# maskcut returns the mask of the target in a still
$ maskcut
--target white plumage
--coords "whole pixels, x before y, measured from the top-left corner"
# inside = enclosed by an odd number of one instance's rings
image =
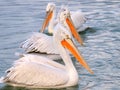
[[[45,35],[47,34],[39,33],[34,33],[32,36],[21,44],[21,48],[24,48],[26,52],[37,52],[49,54],[59,54],[59,53],[54,46],[53,41],[53,37],[51,36]]]
[[[46,59],[48,58],[42,57],[32,58],[28,56],[27,56],[20,58],[18,63],[17,61],[12,68],[8,70],[9,73],[7,75],[4,79],[4,82],[8,82],[6,83],[17,86],[25,86],[29,87],[29,86],[34,88],[47,87],[61,85],[66,83],[68,79],[68,77],[64,70],[62,68],[62,70],[58,68],[55,68],[55,66],[52,66],[52,62],[49,63],[50,60]],[[43,61],[42,62],[42,64],[40,60],[43,60],[44,60],[45,64],[44,65]],[[48,65],[47,63],[48,60]]]
[[[81,32],[87,29],[88,27],[87,26],[83,26],[83,25],[87,20],[87,19],[83,13],[79,10],[77,11],[71,12],[71,18],[74,24],[77,31],[80,32]]]

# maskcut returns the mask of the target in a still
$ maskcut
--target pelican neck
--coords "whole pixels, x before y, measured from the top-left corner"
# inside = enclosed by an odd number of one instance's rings
[[[53,33],[54,25],[55,27],[55,22],[56,10],[53,10],[53,15],[49,23],[48,27],[48,31],[49,33]]]

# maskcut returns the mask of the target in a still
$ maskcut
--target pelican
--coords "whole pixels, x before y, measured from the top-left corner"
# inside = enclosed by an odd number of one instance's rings
[[[60,59],[59,55],[57,54],[59,54],[58,50],[54,47],[53,43],[53,39],[52,36],[49,36],[42,33],[36,33],[31,36],[33,37],[31,37],[24,42],[23,42],[21,46],[27,53],[32,52],[37,52],[51,54],[56,54],[58,55],[58,59]],[[60,14],[59,17],[58,21],[60,21],[63,25],[64,23],[64,27],[66,27],[78,41],[82,46],[83,44],[83,42],[81,38],[80,38],[78,33],[77,33],[75,28],[72,22],[70,15],[70,12],[67,8],[66,10],[62,10],[58,13]],[[52,14],[51,14],[53,11],[52,12],[51,9],[48,11],[47,12],[46,18],[43,24],[42,29],[44,28],[45,30],[45,27],[49,21],[50,20],[49,17],[51,17]],[[50,7],[49,5],[53,5],[52,4],[48,4],[48,6]],[[52,7],[52,11],[53,9],[53,7],[51,6]],[[54,3],[53,6],[55,6]],[[52,29],[54,29],[53,27]]]
[[[69,55],[67,50],[69,50],[79,62],[83,67],[91,73],[93,73],[93,72],[89,67],[83,58],[80,54],[78,50],[75,46],[71,39],[72,37],[70,32],[60,23],[59,22],[55,28],[54,27],[55,31],[53,35],[53,39],[55,47],[57,48],[63,60],[64,64],[65,65],[56,62],[52,60],[50,60],[50,58],[43,57],[41,56],[29,55],[29,54],[23,57],[22,57],[16,61],[15,62],[13,66],[14,67],[12,67],[5,72],[7,72],[6,76],[2,77],[1,80],[4,83],[14,86],[24,87],[31,88],[62,88],[72,86],[74,86],[78,84],[79,77],[77,72],[75,68]]]

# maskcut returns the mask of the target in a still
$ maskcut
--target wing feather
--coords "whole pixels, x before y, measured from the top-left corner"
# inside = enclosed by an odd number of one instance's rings
[[[45,35],[47,34],[39,33],[34,33],[32,36],[21,44],[21,48],[25,49],[25,51],[29,53],[30,52],[37,52],[51,54],[59,54],[57,50],[58,49],[55,49],[53,41],[53,37],[51,36]]]
[[[71,17],[74,24],[77,30],[78,29],[87,21],[85,20],[87,20],[84,14],[80,11],[73,11],[75,12],[71,12]]]
[[[65,66],[56,62],[51,59],[47,59],[51,57],[45,57],[40,54],[35,53],[31,53],[29,54],[25,54],[21,55],[25,58],[24,59],[22,58],[14,62],[15,64],[15,65],[20,63],[18,62],[27,62],[25,61],[34,62],[39,64],[43,64],[52,66],[58,68],[65,69]]]
[[[17,84],[19,85],[32,86],[45,87],[58,86],[66,84],[68,80],[68,77],[65,69],[64,71],[62,68],[62,70],[49,65],[44,65],[39,63],[27,61],[25,62],[21,62],[14,64],[14,66],[13,67],[9,69],[9,71],[4,79],[4,82],[8,83],[7,82],[12,84],[12,83],[17,85]],[[22,58],[20,59],[27,59],[24,57]]]

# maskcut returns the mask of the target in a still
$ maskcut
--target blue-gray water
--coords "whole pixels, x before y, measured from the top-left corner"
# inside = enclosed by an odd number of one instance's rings
[[[80,66],[76,61],[75,63],[76,67],[79,74],[79,82],[78,86],[72,87],[67,88],[62,90],[120,90],[120,0],[52,0],[0,0],[0,77],[4,75],[4,71],[10,67],[12,65],[13,61],[17,59],[18,57],[13,54],[16,52],[23,52],[23,50],[19,48],[20,43],[26,39],[31,33],[32,32],[38,32],[41,26],[43,19],[45,16],[45,8],[48,2],[55,2],[57,6],[58,10],[62,4],[69,5],[71,11],[72,10],[82,9],[86,16],[90,18],[87,23],[91,28],[81,34],[84,41],[85,47],[80,47],[78,43],[77,45],[78,47],[84,57],[94,72],[94,74],[92,75],[82,68]],[[0,84],[0,90],[27,90],[29,89],[18,88],[7,86],[3,85],[5,84]],[[30,89],[33,90],[35,89]]]

